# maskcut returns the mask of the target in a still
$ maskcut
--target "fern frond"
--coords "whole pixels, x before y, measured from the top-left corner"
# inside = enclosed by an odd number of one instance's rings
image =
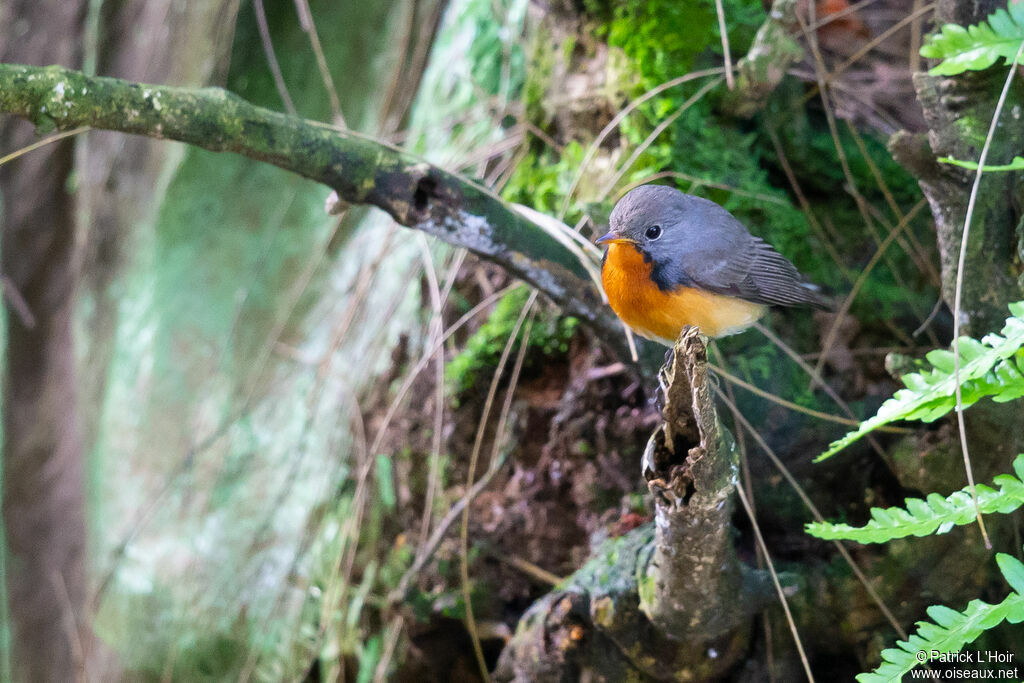
[[[1024,38],[1024,3],[1010,2],[1007,9],[1000,9],[978,24],[967,27],[951,24],[944,25],[939,33],[930,35],[919,51],[923,57],[944,60],[929,71],[934,75],[956,75],[968,70],[982,70],[989,67],[1002,57],[1007,64],[1013,61]]]
[[[862,543],[881,543],[908,536],[922,536],[949,531],[953,526],[974,523],[976,514],[969,487],[944,497],[934,493],[929,495],[926,500],[911,498],[905,500],[905,508],[875,508],[871,510],[872,520],[862,527],[823,522],[807,524],[805,528],[810,535],[827,540],[850,540]],[[989,514],[997,512],[1007,514],[1024,505],[1024,454],[1020,454],[1013,463],[1013,468],[1017,476],[1006,474],[995,476],[994,482],[998,490],[982,485],[976,485],[978,508],[982,513]]]
[[[1000,569],[1014,591],[1000,603],[994,605],[978,600],[971,601],[963,613],[941,606],[933,606],[926,610],[935,623],[918,622],[918,631],[907,640],[897,642],[897,648],[884,649],[881,654],[883,663],[871,673],[862,673],[855,678],[860,683],[885,683],[901,681],[903,675],[923,662],[918,660],[920,652],[929,653],[934,650],[940,653],[958,652],[967,644],[974,641],[981,633],[996,626],[1004,621],[1014,624],[1024,621],[1024,564],[1010,555],[1000,553],[995,557]]]
[[[998,402],[1004,402],[1024,396],[1024,352],[1020,351],[1024,343],[1024,302],[1016,302],[1008,305],[1011,313],[1000,335],[988,334],[980,341],[967,337],[960,337],[961,378],[963,406],[967,408],[982,398],[989,397]],[[950,351],[935,349],[925,356],[934,369],[904,375],[902,379],[907,388],[898,390],[891,399],[885,401],[874,416],[861,423],[857,429],[831,444],[828,450],[817,458],[815,462],[826,459],[875,429],[898,420],[917,420],[931,422],[950,412],[955,406],[954,356]]]

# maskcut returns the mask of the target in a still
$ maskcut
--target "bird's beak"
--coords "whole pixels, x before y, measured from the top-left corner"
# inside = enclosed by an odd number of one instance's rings
[[[595,244],[599,245],[606,244],[633,243],[635,242],[630,239],[622,237],[613,232],[609,232],[596,240]]]

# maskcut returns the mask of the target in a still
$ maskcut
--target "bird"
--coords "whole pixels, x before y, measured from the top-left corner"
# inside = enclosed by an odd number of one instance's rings
[[[602,261],[601,280],[611,308],[636,334],[672,347],[684,327],[696,325],[705,336],[715,338],[736,334],[752,326],[772,306],[806,306],[830,310],[830,301],[800,274],[793,264],[762,239],[751,234],[741,222],[717,203],[662,185],[643,185],[630,191],[614,206],[609,219],[610,231],[595,241],[599,245],[608,245]]]

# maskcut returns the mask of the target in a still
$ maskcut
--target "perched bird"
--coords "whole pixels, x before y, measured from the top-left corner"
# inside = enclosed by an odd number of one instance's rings
[[[815,286],[805,281],[794,266],[762,239],[754,236],[730,213],[713,202],[665,186],[645,185],[628,192],[615,206],[610,217],[610,231],[596,242],[609,245],[602,264],[602,283],[613,311],[637,334],[672,347],[684,326],[695,325],[708,337],[720,337],[737,333],[754,324],[771,305],[831,308]]]

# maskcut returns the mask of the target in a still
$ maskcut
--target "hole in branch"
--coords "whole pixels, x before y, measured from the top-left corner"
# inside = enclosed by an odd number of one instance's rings
[[[429,176],[425,176],[417,182],[413,195],[413,209],[416,214],[425,216],[428,212],[430,200],[439,196],[438,191],[438,184],[436,180]]]

